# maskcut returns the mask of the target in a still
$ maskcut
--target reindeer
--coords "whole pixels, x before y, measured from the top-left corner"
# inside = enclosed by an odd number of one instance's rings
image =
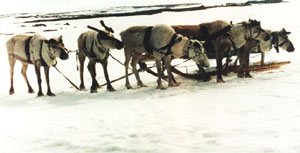
[[[26,74],[28,66],[28,64],[33,64],[35,68],[39,89],[37,96],[43,96],[41,84],[42,80],[41,81],[40,67],[44,66],[44,70],[47,86],[48,87],[47,94],[49,96],[56,96],[52,92],[50,87],[49,78],[49,70],[51,66],[55,66],[57,62],[56,59],[58,57],[63,60],[68,59],[68,55],[67,50],[64,46],[62,38],[63,37],[47,39],[41,35],[37,34],[32,36],[24,35],[16,35],[9,39],[6,44],[8,56],[8,59],[10,67],[10,76],[11,86],[9,92],[10,95],[14,94],[13,78],[14,72],[14,67],[17,60],[21,61],[22,65],[22,70],[21,72],[27,84],[29,93],[35,93],[31,86],[29,82]]]
[[[212,55],[216,58],[217,68],[217,82],[225,82],[222,77],[222,71],[223,67],[222,62],[225,52],[226,54],[232,47],[236,50],[244,46],[247,41],[251,39],[260,40],[265,40],[265,41],[269,39],[269,35],[260,27],[260,22],[253,20],[249,19],[249,21],[236,24],[231,24],[225,21],[219,20],[211,22],[201,24],[197,25],[178,25],[172,26],[176,32],[185,36],[196,39],[200,41],[205,41],[204,46],[206,50],[209,57]]]
[[[209,63],[206,54],[204,53],[204,49],[202,45],[199,41],[195,40],[191,40],[181,35],[176,34],[173,28],[169,26],[160,24],[153,26],[137,26],[131,27],[125,30],[120,33],[121,38],[125,45],[124,49],[125,59],[125,65],[126,81],[125,85],[128,90],[132,88],[129,82],[128,75],[128,65],[131,60],[131,65],[137,81],[138,86],[143,87],[147,87],[141,80],[139,76],[139,72],[137,71],[136,66],[137,62],[139,61],[143,54],[153,55],[155,59],[158,73],[157,89],[165,89],[161,83],[162,71],[162,67],[161,62],[162,58],[164,58],[167,69],[169,79],[168,86],[178,86],[171,72],[171,57],[178,58],[184,56],[186,56],[192,59],[197,63],[205,67],[209,67]]]
[[[282,30],[278,31],[264,30],[271,36],[268,41],[258,40],[260,41],[254,40],[249,40],[238,52],[238,57],[240,60],[240,64],[239,68],[238,77],[242,78],[245,77],[252,77],[249,72],[249,57],[251,52],[254,52],[259,51],[262,53],[261,60],[261,66],[262,64],[263,66],[264,62],[265,53],[269,51],[274,47],[278,53],[279,51],[279,47],[284,50],[288,51],[289,52],[293,52],[295,49],[292,43],[289,39],[288,36],[292,32],[288,32],[283,28]]]
[[[79,47],[78,55],[80,66],[80,78],[81,82],[80,86],[80,90],[85,90],[84,79],[83,77],[84,67],[85,58],[88,57],[89,58],[88,69],[92,78],[92,83],[90,91],[92,93],[96,93],[98,88],[101,87],[98,83],[96,79],[96,72],[95,67],[96,63],[101,63],[103,68],[105,77],[107,84],[107,90],[110,91],[115,91],[110,82],[108,73],[107,68],[109,53],[110,49],[116,49],[121,50],[124,46],[122,42],[114,37],[112,33],[113,33],[113,30],[105,25],[103,21],[100,21],[101,25],[106,29],[105,31],[101,30],[98,29],[94,27],[88,26],[89,30],[90,29],[94,31],[88,31],[81,34],[78,39],[78,49]]]

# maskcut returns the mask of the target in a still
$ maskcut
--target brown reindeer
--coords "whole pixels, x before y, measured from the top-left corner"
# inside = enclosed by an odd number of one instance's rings
[[[50,67],[56,64],[56,58],[58,57],[63,60],[65,60],[69,57],[66,49],[63,44],[62,35],[58,38],[52,38],[49,40],[42,36],[37,34],[33,35],[35,36],[19,35],[14,36],[8,40],[6,44],[7,48],[9,64],[10,66],[11,86],[9,92],[10,95],[14,94],[13,78],[14,72],[14,68],[16,60],[22,61],[22,74],[27,84],[29,93],[34,93],[34,91],[29,83],[26,73],[27,72],[28,64],[34,64],[35,70],[37,77],[38,85],[39,87],[38,96],[43,96],[41,84],[42,80],[41,81],[40,67],[44,67],[45,76],[48,89],[46,94],[49,96],[56,96],[52,93],[49,82],[49,71]]]
[[[253,39],[257,40],[260,39],[265,41],[269,39],[269,35],[265,31],[261,29],[259,21],[249,19],[251,20],[244,22],[232,25],[225,21],[219,20],[212,22],[205,23],[197,25],[182,25],[172,26],[176,32],[185,36],[207,42],[204,45],[207,52],[208,58],[210,55],[214,55],[216,59],[217,65],[217,82],[225,82],[222,77],[222,68],[223,70],[222,61],[225,53],[226,53],[232,48],[236,49],[240,48],[245,45],[248,40]]]

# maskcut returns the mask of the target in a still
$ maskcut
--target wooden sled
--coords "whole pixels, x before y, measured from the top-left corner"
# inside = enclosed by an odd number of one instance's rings
[[[201,72],[190,74],[192,73],[184,73],[177,69],[176,66],[173,66],[171,70],[174,73],[182,77],[189,79],[197,80],[202,81],[209,81],[212,76],[217,75],[217,69],[215,68],[210,68],[206,70],[206,73],[199,73]],[[267,64],[263,65],[262,66],[259,62],[257,63],[252,64],[254,65],[249,65],[249,71],[265,71],[269,70],[276,69],[280,68],[280,66],[289,64],[292,62],[288,61],[283,61],[281,62],[271,62]],[[150,69],[155,67],[156,66],[147,67],[147,65],[145,63],[149,61],[153,61],[153,57],[149,56],[144,56],[140,61],[139,63],[140,67],[139,72],[143,72],[144,71],[152,75],[157,77],[158,76],[156,72],[155,72]],[[231,72],[238,73],[239,69],[239,67],[238,65],[234,66],[235,65],[230,65],[223,69],[223,75],[226,75]],[[121,80],[125,78],[125,76],[121,76],[123,77],[120,77],[111,81],[111,83]],[[167,76],[163,76],[162,79],[164,80],[168,80],[168,78]],[[103,84],[101,84],[101,86],[105,86],[107,84],[105,83]],[[129,76],[133,74],[134,73],[128,73]]]
[[[201,73],[193,73],[195,74],[184,73],[180,71],[174,67],[172,67],[172,72],[178,75],[188,79],[200,80],[204,80],[204,81],[209,77],[216,75],[217,75],[217,69],[212,70],[208,70],[205,74]],[[289,61],[284,61],[282,62],[272,62],[264,65],[260,65],[260,63],[256,63],[252,65],[249,66],[249,71],[265,71],[269,70],[276,69],[280,68],[280,66],[292,63]],[[231,65],[233,66],[229,66],[223,70],[223,74],[226,75],[231,72],[238,73],[239,69],[239,68],[238,64],[237,66]]]

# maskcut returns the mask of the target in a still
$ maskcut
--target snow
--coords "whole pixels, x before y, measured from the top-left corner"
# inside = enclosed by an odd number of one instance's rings
[[[262,72],[252,72],[253,79],[238,79],[234,73],[224,77],[226,83],[216,83],[215,77],[209,82],[200,82],[189,80],[176,76],[177,81],[181,82],[181,86],[162,90],[156,90],[156,78],[146,73],[141,73],[141,79],[150,87],[144,88],[137,88],[134,76],[130,77],[131,85],[136,88],[132,90],[125,89],[125,80],[120,81],[112,84],[117,92],[107,92],[105,86],[95,94],[90,94],[89,90],[81,92],[76,90],[57,72],[52,68],[50,72],[50,84],[57,97],[36,97],[36,94],[27,94],[27,88],[25,82],[20,73],[21,64],[17,63],[15,69],[15,95],[7,95],[10,86],[8,64],[5,43],[11,36],[0,35],[0,47],[1,53],[0,60],[2,73],[0,81],[1,86],[0,91],[0,153],[105,153],[109,152],[122,153],[195,153],[203,152],[212,153],[253,153],[296,153],[300,152],[300,113],[299,109],[300,103],[299,89],[300,85],[300,65],[298,48],[300,36],[300,23],[297,19],[299,1],[291,0],[286,3],[210,9],[200,11],[173,13],[168,12],[149,16],[120,17],[104,18],[106,24],[113,27],[116,32],[115,37],[120,38],[118,33],[130,26],[137,25],[151,25],[162,23],[171,25],[178,24],[194,24],[221,19],[235,23],[251,18],[260,20],[263,28],[277,30],[284,28],[293,33],[289,36],[297,50],[292,53],[281,51],[278,55],[274,49],[267,56],[267,61],[283,61],[290,60],[291,64],[283,66],[279,69]],[[76,38],[83,32],[87,30],[86,25],[99,26],[99,19],[51,22],[47,23],[47,30],[56,28],[60,31],[43,33],[48,38],[62,34],[67,48],[71,50],[77,50]],[[76,69],[75,54],[71,54],[69,61],[58,61],[57,67],[79,86],[79,73]],[[30,23],[21,29],[20,24],[7,24],[8,20],[5,26],[1,26],[0,33],[22,33],[30,31],[43,32],[43,27],[32,28]],[[111,80],[124,75],[124,68],[110,57],[109,62],[109,72]],[[37,87],[36,78],[33,67],[31,65],[28,70],[29,81],[37,93]],[[105,83],[102,67],[97,64],[97,78],[100,84]],[[112,50],[111,53],[117,58],[124,62],[123,50]],[[88,89],[92,83],[87,69],[85,69],[85,82]],[[46,84],[42,75],[44,94],[46,91]],[[253,55],[252,62],[257,61],[261,58]],[[72,26],[62,26],[67,22]],[[188,67],[189,72],[196,67]],[[215,65],[215,61],[211,60],[212,65]],[[188,66],[194,64],[189,61]]]

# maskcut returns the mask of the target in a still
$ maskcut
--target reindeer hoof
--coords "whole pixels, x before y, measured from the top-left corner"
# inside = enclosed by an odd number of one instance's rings
[[[218,78],[217,81],[219,83],[225,83],[225,82],[222,78]]]
[[[140,87],[149,87],[143,83],[144,82],[139,82],[138,85]]]
[[[113,87],[108,87],[107,90],[111,92],[116,91]]]
[[[47,95],[51,97],[56,96],[56,95],[51,92],[48,92]]]
[[[244,78],[246,76],[242,73],[238,73],[237,77],[240,78]]]
[[[14,93],[14,89],[12,88],[10,88],[9,93],[11,95],[15,94]]]
[[[166,90],[166,88],[162,86],[157,86],[157,88],[155,89]]]
[[[79,89],[81,90],[79,91],[85,91],[86,89],[84,85],[80,85]]]
[[[36,95],[39,97],[43,96],[45,95],[41,92],[40,92]]]
[[[124,86],[128,89],[133,89],[131,85],[126,85]]]
[[[97,88],[93,86],[92,86],[90,90],[90,93],[97,93]]]
[[[254,78],[248,73],[244,76],[247,78]]]
[[[35,91],[31,88],[29,88],[28,93],[35,93]]]
[[[180,85],[177,83],[169,83],[169,87],[176,87]]]

